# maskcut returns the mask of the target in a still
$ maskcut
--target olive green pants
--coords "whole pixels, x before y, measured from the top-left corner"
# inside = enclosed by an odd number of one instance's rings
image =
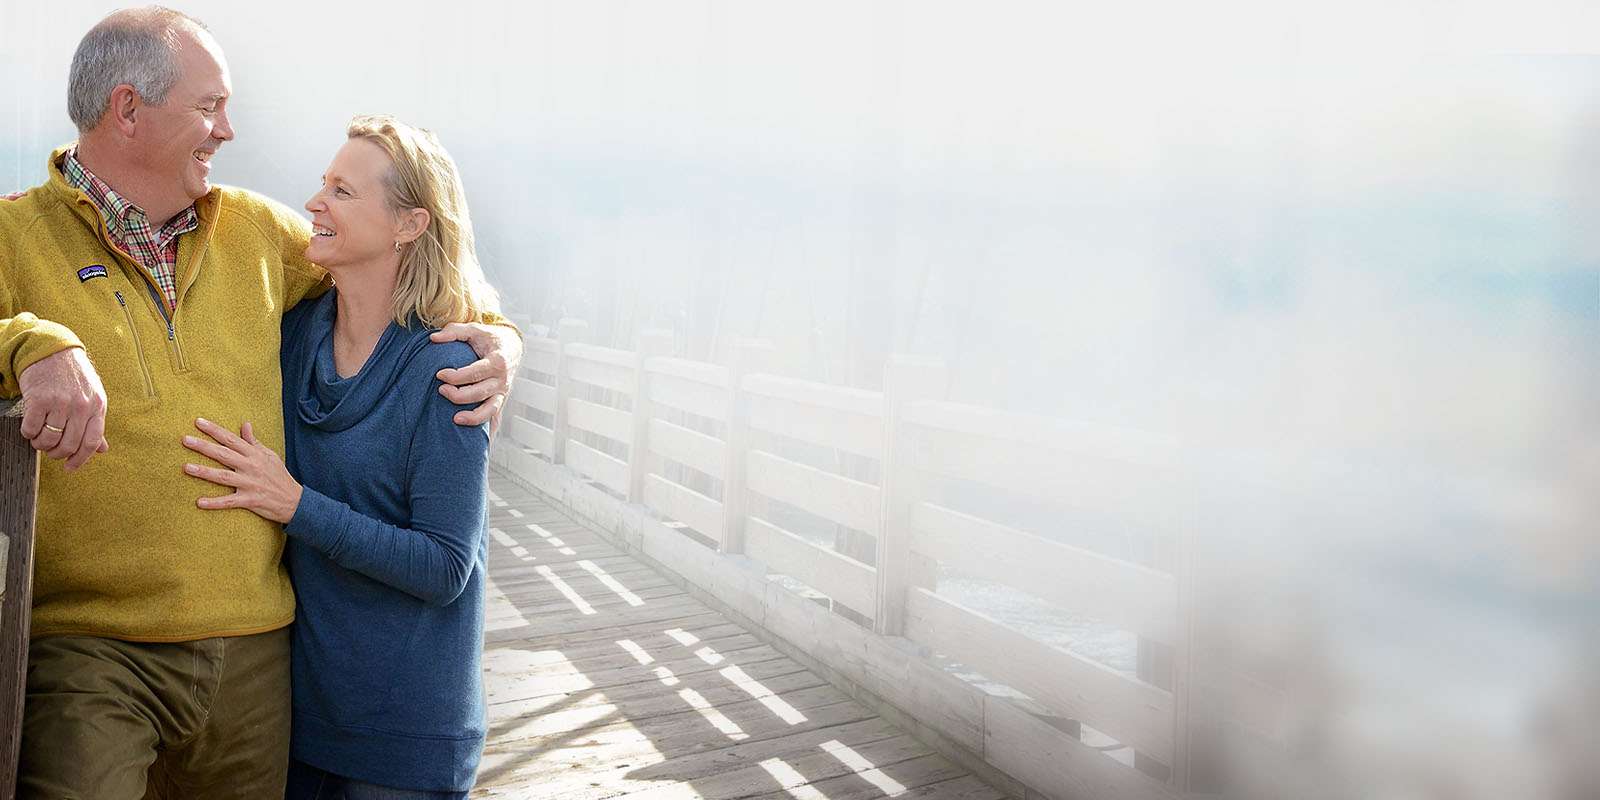
[[[287,766],[291,717],[289,641],[287,628],[267,633],[175,643],[136,643],[95,637],[49,636],[30,642],[18,793],[20,800],[139,800],[143,798],[282,798]]]

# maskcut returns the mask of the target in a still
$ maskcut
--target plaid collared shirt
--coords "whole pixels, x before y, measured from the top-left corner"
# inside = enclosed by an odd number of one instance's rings
[[[99,211],[112,242],[120,248],[148,272],[162,291],[168,312],[176,308],[176,271],[178,256],[178,237],[199,228],[199,216],[192,204],[157,230],[153,230],[144,211],[123,197],[78,162],[75,148],[66,153],[61,166],[67,182],[86,193]]]

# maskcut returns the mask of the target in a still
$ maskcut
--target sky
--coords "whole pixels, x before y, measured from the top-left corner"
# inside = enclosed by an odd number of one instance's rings
[[[229,55],[236,139],[216,158],[216,178],[301,206],[355,113],[387,112],[436,131],[462,167],[485,265],[513,313],[538,325],[585,317],[604,344],[626,347],[643,328],[674,328],[682,354],[719,361],[735,336],[772,338],[794,375],[873,387],[875,359],[892,350],[940,357],[951,368],[953,400],[1155,434],[1180,442],[1199,464],[1228,465],[1221,541],[1280,554],[1339,621],[1326,624],[1335,643],[1378,634],[1360,600],[1386,607],[1397,631],[1433,630],[1449,660],[1493,650],[1459,692],[1490,686],[1508,698],[1491,729],[1533,706],[1534,677],[1560,674],[1595,588],[1600,475],[1600,161],[1600,6],[1592,3],[1387,2],[1326,3],[586,2],[195,2],[182,7],[208,24]],[[0,4],[0,191],[37,183],[48,150],[72,138],[62,95],[75,41],[112,3]],[[1459,691],[1379,659],[1378,684]],[[1443,624],[1483,618],[1496,624],[1462,632]]]

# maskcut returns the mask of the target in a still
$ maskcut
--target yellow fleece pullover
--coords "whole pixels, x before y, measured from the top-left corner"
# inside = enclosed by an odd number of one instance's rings
[[[259,439],[281,454],[284,442],[279,361],[280,319],[285,309],[331,285],[324,271],[304,259],[310,225],[284,205],[244,190],[218,186],[197,202],[201,228],[180,238],[176,310],[167,318],[150,275],[111,243],[93,202],[66,182],[57,166],[64,149],[51,155],[48,181],[16,201],[0,202],[0,396],[19,396],[18,374],[39,360],[66,347],[83,345],[104,383],[108,399],[105,435],[111,448],[71,475],[55,460],[42,463],[37,520],[32,635],[81,634],[137,641],[176,641],[268,631],[292,622],[295,601],[281,558],[284,542],[281,527],[246,510],[203,511],[195,498],[227,491],[183,473],[183,464],[206,459],[184,448],[180,440],[202,416],[235,430],[249,420]]]

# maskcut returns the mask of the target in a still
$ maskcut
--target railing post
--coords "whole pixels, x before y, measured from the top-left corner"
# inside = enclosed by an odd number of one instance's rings
[[[745,518],[750,504],[746,489],[746,456],[752,444],[748,420],[747,398],[742,389],[744,375],[774,368],[776,351],[771,342],[764,340],[740,339],[734,341],[729,366],[729,409],[727,427],[727,445],[723,479],[723,530],[721,534],[721,548],[723,553],[742,553],[744,549]]]
[[[1204,765],[1194,764],[1195,729],[1202,716],[1196,706],[1195,643],[1196,581],[1193,533],[1190,528],[1179,531],[1176,547],[1177,551],[1173,566],[1177,591],[1177,611],[1176,640],[1172,649],[1171,691],[1173,698],[1174,745],[1170,779],[1173,787],[1180,792],[1187,792],[1197,788],[1197,774],[1204,774]]]
[[[632,407],[632,431],[628,454],[628,501],[642,504],[645,476],[649,473],[651,460],[648,445],[649,423],[653,413],[649,398],[646,362],[649,358],[671,354],[673,347],[673,335],[671,331],[661,330],[646,330],[639,335]]]
[[[19,755],[27,663],[32,592],[34,525],[38,470],[38,454],[20,434],[20,416],[13,413],[21,406],[10,401],[0,401],[0,582],[0,657],[0,741],[0,797],[9,798],[14,795]]]
[[[911,507],[921,494],[909,444],[903,433],[901,418],[906,404],[913,401],[944,399],[948,386],[948,373],[940,360],[892,354],[886,364],[883,386],[884,405],[883,428],[884,442],[880,476],[880,507],[876,559],[877,580],[874,630],[881,635],[899,636],[903,630],[906,595],[911,585],[932,587],[933,579],[926,564],[914,564],[911,548]]]
[[[564,317],[558,324],[557,349],[557,361],[555,381],[555,404],[552,423],[552,463],[565,464],[565,444],[569,435],[569,422],[568,399],[573,395],[569,369],[570,360],[567,354],[568,344],[582,343],[587,334],[587,323],[582,320]]]
[[[1149,567],[1173,574],[1178,590],[1177,643],[1171,644],[1143,637],[1136,639],[1136,676],[1140,680],[1172,693],[1174,700],[1174,747],[1172,763],[1163,763],[1141,752],[1135,752],[1134,764],[1137,769],[1180,790],[1185,790],[1189,781],[1189,739],[1192,657],[1190,650],[1193,602],[1193,574],[1189,549],[1192,543],[1187,527],[1193,522],[1186,513],[1192,505],[1192,498],[1175,484],[1174,489],[1186,502],[1173,505],[1166,518],[1171,522],[1150,541],[1147,562]]]

